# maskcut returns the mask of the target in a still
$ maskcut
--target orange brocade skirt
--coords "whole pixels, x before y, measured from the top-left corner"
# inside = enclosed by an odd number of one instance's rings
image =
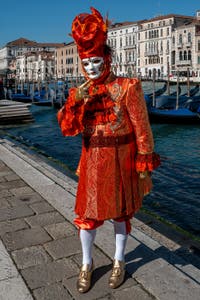
[[[152,187],[152,182],[150,176],[148,176],[144,179],[140,179],[135,169],[135,161],[136,149],[135,140],[130,143],[111,147],[87,147],[83,144],[81,157],[77,171],[79,176],[79,180],[76,199],[75,212],[80,219],[91,219],[101,221],[108,219],[114,219],[131,216],[141,207],[144,195],[149,193]]]

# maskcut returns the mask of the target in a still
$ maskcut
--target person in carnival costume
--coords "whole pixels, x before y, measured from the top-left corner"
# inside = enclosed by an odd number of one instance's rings
[[[91,279],[94,266],[92,255],[92,250],[97,228],[103,224],[104,220],[113,219],[116,247],[113,262],[113,267],[108,283],[111,288],[116,288],[123,283],[125,274],[125,248],[128,235],[131,230],[130,220],[136,211],[140,209],[144,195],[148,194],[152,187],[150,174],[160,163],[159,155],[153,151],[154,143],[140,81],[136,78],[116,77],[111,70],[111,49],[106,43],[107,37],[108,21],[103,19],[101,15],[95,8],[91,8],[91,14],[82,13],[75,17],[72,24],[72,35],[75,41],[81,61],[86,82],[77,88],[71,88],[66,103],[58,113],[58,120],[63,136],[74,136],[82,132],[82,152],[77,171],[79,178],[76,198],[75,211],[77,218],[73,221],[79,229],[83,257],[82,264],[77,284],[77,288],[80,293],[87,292],[91,286]]]

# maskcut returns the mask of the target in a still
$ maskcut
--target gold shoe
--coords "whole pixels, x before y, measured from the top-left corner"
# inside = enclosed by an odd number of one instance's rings
[[[80,293],[84,293],[88,291],[90,289],[91,285],[91,281],[92,273],[94,268],[93,261],[92,264],[91,269],[89,264],[83,264],[80,270],[79,277],[77,283],[77,289]]]
[[[113,266],[111,275],[109,281],[109,287],[114,289],[118,287],[123,283],[125,275],[125,262],[116,260],[113,261]]]

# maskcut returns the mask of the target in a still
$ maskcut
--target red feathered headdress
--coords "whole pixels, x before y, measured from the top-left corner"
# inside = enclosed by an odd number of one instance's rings
[[[72,24],[72,35],[77,45],[80,58],[82,59],[84,58],[97,56],[102,57],[104,56],[104,48],[106,43],[107,37],[107,25],[104,21],[101,15],[95,8],[91,7],[92,14],[82,13],[75,17]]]

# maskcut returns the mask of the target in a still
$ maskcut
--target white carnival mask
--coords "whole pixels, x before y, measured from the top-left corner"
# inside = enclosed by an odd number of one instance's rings
[[[104,61],[103,57],[89,57],[91,58],[86,58],[82,59],[82,64],[85,71],[90,79],[98,79],[100,76],[102,72],[102,68]]]

